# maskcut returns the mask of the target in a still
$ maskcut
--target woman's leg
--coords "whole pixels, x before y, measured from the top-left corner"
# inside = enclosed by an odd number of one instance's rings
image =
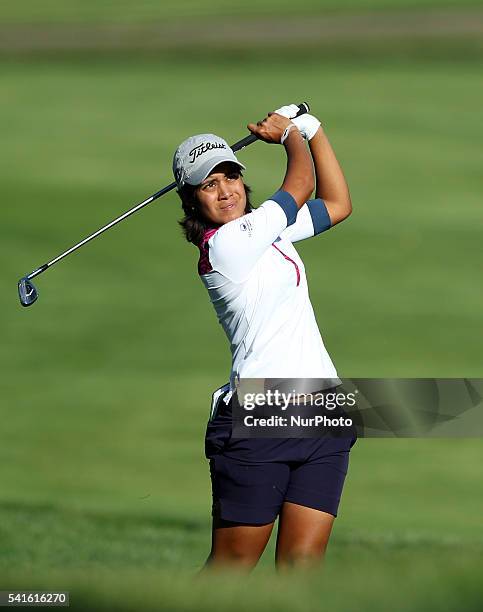
[[[290,566],[313,565],[322,560],[328,542],[335,517],[331,514],[311,508],[288,502],[284,502],[280,513],[276,552],[276,563],[279,568],[285,568]]]
[[[263,525],[246,525],[215,518],[213,522],[212,535],[212,548],[204,569],[217,568],[236,568],[250,570],[256,565],[268,542],[275,522]]]

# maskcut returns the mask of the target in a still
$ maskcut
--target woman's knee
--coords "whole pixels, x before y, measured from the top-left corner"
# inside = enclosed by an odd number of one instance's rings
[[[248,526],[244,525],[219,528],[213,529],[212,548],[208,562],[210,566],[220,563],[237,566],[252,567],[257,563],[263,552],[269,540],[273,527],[273,523],[260,526]]]

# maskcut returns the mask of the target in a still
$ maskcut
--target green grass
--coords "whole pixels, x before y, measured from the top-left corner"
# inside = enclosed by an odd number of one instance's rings
[[[309,15],[339,12],[361,12],[383,10],[392,10],[451,9],[456,10],[472,7],[482,7],[482,0],[464,0],[456,2],[455,0],[305,0],[302,4],[285,1],[266,0],[262,3],[249,0],[242,3],[228,3],[221,0],[211,0],[201,3],[194,0],[186,0],[182,3],[172,0],[161,2],[154,0],[121,0],[114,3],[108,0],[93,0],[62,2],[58,0],[46,0],[40,5],[31,2],[23,3],[10,2],[3,5],[0,14],[2,22],[35,23],[128,23],[162,21],[167,19],[198,18],[205,20],[215,16],[237,17],[242,16],[251,16],[264,18],[276,15]]]
[[[46,584],[57,590],[62,588],[71,590],[71,608],[78,610],[157,610],[222,611],[227,609],[274,610],[302,612],[325,609],[342,610],[353,609],[354,605],[364,612],[376,609],[401,611],[412,610],[443,612],[461,609],[471,612],[479,610],[482,592],[478,569],[479,555],[465,552],[460,558],[441,550],[431,551],[435,556],[422,549],[416,557],[404,550],[386,552],[375,557],[361,546],[351,550],[341,550],[339,556],[328,564],[324,574],[308,572],[289,576],[274,576],[271,572],[263,571],[249,577],[228,575],[199,578],[188,572],[179,570],[162,572],[146,568],[128,571],[100,570],[88,580],[83,572],[71,571],[50,575],[42,580],[29,574],[17,584],[21,587],[44,589]]]
[[[133,363],[144,373],[215,372],[226,378],[228,353],[224,338],[194,270],[197,250],[184,243],[176,226],[180,208],[174,192],[39,278],[40,301],[29,312],[16,308],[15,280],[171,180],[171,154],[180,140],[193,132],[216,131],[233,142],[245,134],[244,124],[287,99],[308,99],[321,117],[341,159],[351,187],[355,213],[349,221],[323,237],[299,245],[307,265],[315,309],[328,345],[343,375],[478,376],[481,371],[481,344],[476,331],[483,301],[483,290],[477,278],[482,259],[479,239],[481,172],[478,114],[482,88],[478,67],[459,63],[338,64],[315,61],[292,67],[272,61],[262,73],[256,70],[257,63],[213,63],[206,73],[203,64],[106,62],[8,63],[3,64],[3,193],[6,204],[2,216],[2,299],[8,323],[0,352],[5,371],[14,376],[25,362],[36,366],[30,376],[56,371],[77,376],[80,368],[103,375],[103,368],[129,376]],[[240,154],[249,167],[245,178],[255,189],[255,201],[260,201],[279,187],[283,170],[283,152],[258,143]],[[26,327],[35,349],[18,341]],[[275,86],[265,87],[267,69]],[[187,100],[185,84],[190,83],[191,96]],[[248,91],[235,100],[233,91]],[[290,84],[283,76],[292,70]]]
[[[402,610],[476,610],[481,594],[480,578],[482,542],[481,440],[362,440],[354,448],[351,467],[324,574],[280,580],[271,573],[273,542],[249,587],[242,579],[192,580],[209,549],[209,477],[201,451],[210,390],[228,378],[229,358],[227,344],[196,273],[196,250],[183,241],[175,223],[181,214],[175,193],[167,196],[38,278],[39,302],[27,311],[19,306],[15,286],[17,279],[171,180],[171,151],[190,133],[214,131],[234,142],[245,134],[244,124],[282,103],[307,99],[324,123],[349,179],[355,215],[328,234],[299,246],[308,272],[313,304],[328,348],[342,376],[477,377],[481,374],[481,316],[483,292],[479,278],[483,258],[480,247],[482,166],[480,104],[483,87],[477,64],[439,61],[298,61],[294,59],[253,61],[172,62],[167,60],[92,60],[2,62],[2,147],[0,157],[3,201],[0,226],[0,306],[2,314],[0,422],[0,588],[70,588],[77,609],[166,609],[321,609]],[[283,151],[259,143],[241,152],[257,203],[278,188],[283,174]]]
[[[230,601],[232,609],[319,610],[320,602],[334,610],[346,610],[354,605],[363,610],[444,610],[476,610],[482,594],[480,575],[483,541],[474,524],[465,536],[458,536],[457,518],[461,512],[461,499],[465,500],[466,518],[476,517],[467,502],[471,495],[471,475],[463,477],[470,487],[462,498],[463,489],[454,490],[454,477],[441,471],[438,477],[442,485],[445,480],[460,497],[452,504],[446,493],[426,495],[429,505],[422,509],[421,496],[414,487],[414,476],[409,483],[384,480],[379,472],[372,475],[373,486],[357,492],[348,487],[345,501],[346,511],[337,522],[324,571],[292,575],[290,581],[272,572],[273,543],[266,552],[259,567],[250,579],[233,576],[196,578],[196,574],[205,558],[209,539],[209,525],[205,511],[203,518],[192,510],[190,519],[160,512],[121,512],[114,506],[108,511],[78,510],[61,505],[5,503],[0,510],[2,549],[0,567],[2,588],[53,590],[65,589],[71,591],[71,605],[74,609],[135,610],[141,604],[147,610],[222,610]],[[355,530],[350,518],[361,513],[361,506],[351,507],[351,503],[366,497],[369,502],[367,514],[362,510],[361,525]],[[400,448],[408,457],[408,450],[427,458],[428,445],[420,443]],[[405,498],[404,511],[396,514],[397,500],[392,496],[397,490]],[[454,517],[441,517],[439,504],[448,505],[456,512]],[[423,515],[430,516],[438,520],[421,527],[420,520]],[[370,450],[362,459],[365,469],[371,469]],[[380,524],[377,509],[382,501],[385,519]],[[418,478],[435,476],[423,468]],[[468,457],[467,450],[461,445],[461,462]],[[412,518],[419,528],[409,527]],[[358,480],[357,469],[351,483]]]
[[[7,542],[6,548],[17,548],[13,561],[23,572],[7,567],[3,572],[3,584],[15,589],[70,590],[73,609],[113,610],[224,610],[228,606],[235,610],[320,610],[321,606],[336,610],[352,609],[355,601],[359,610],[432,610],[437,611],[461,609],[478,611],[482,593],[480,576],[482,548],[480,544],[397,536],[385,539],[338,538],[336,533],[328,554],[324,571],[294,573],[289,578],[275,575],[268,566],[268,554],[251,578],[233,575],[197,577],[193,561],[206,547],[207,528],[203,524],[131,515],[121,517],[59,511],[33,506],[29,510],[16,506],[2,512],[2,525],[6,525],[10,534],[22,534]],[[17,554],[22,547],[27,553]]]

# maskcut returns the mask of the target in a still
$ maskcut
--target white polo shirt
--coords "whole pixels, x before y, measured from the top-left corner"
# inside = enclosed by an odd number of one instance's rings
[[[201,244],[198,269],[221,324],[230,343],[232,358],[230,383],[233,390],[239,378],[300,378],[337,379],[337,373],[322,340],[310,301],[304,265],[292,243],[314,236],[329,228],[330,222],[323,200],[311,200],[298,211],[291,194],[280,191],[255,210],[218,228],[207,230]]]

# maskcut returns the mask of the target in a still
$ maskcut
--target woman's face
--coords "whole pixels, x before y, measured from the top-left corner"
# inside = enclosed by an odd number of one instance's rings
[[[215,167],[211,173],[201,184],[196,190],[196,195],[199,205],[200,210],[205,219],[214,224],[221,225],[245,215],[246,201],[246,196],[244,184],[239,170],[235,164],[228,162],[224,162]]]

